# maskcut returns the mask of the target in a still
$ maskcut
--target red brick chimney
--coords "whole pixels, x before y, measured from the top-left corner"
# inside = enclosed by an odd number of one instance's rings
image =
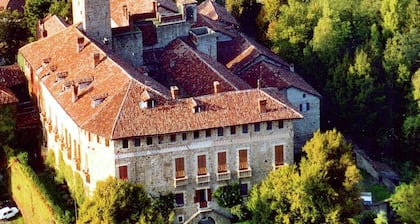
[[[77,101],[78,99],[78,86],[75,84],[73,84],[72,87],[72,101],[73,103]]]

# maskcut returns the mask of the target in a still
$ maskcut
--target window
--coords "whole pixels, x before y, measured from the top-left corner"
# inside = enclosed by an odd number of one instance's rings
[[[306,96],[305,92],[302,96],[304,99]]]
[[[249,125],[246,124],[242,125],[242,133],[248,133],[248,126]]]
[[[306,111],[309,111],[310,109],[310,103],[308,101],[306,104]]]
[[[146,143],[147,145],[151,145],[153,142],[153,138],[151,137],[147,137],[146,139]]]
[[[123,148],[128,148],[128,139],[123,139],[122,143],[123,147],[122,145]]]
[[[184,194],[182,193],[176,193],[175,196],[175,205],[176,207],[180,207],[184,206]]]
[[[226,157],[226,152],[219,152],[218,155],[218,173],[222,173],[227,172]]]
[[[154,99],[150,99],[148,100],[147,101],[147,108],[154,108],[155,106],[155,100]]]
[[[194,199],[194,203],[199,203],[199,207],[202,208],[208,207],[208,203],[207,202],[212,200],[212,192],[210,188],[206,189],[202,189],[198,190],[195,191]]]
[[[243,196],[247,196],[248,192],[248,184],[244,183],[241,183],[240,186],[240,195]]]
[[[255,132],[259,132],[260,130],[260,123],[254,123],[254,130]]]
[[[219,127],[218,130],[218,136],[223,136],[224,135],[224,131],[223,127]]]
[[[248,165],[247,150],[245,149],[241,149],[243,150],[239,150],[239,170],[244,170],[248,169]]]
[[[200,155],[197,157],[198,165],[198,175],[205,175],[207,174],[206,165],[206,155]]]
[[[267,130],[272,130],[272,121],[268,121],[267,124]]]
[[[206,132],[206,137],[211,137],[211,136],[212,132],[211,134],[212,130],[213,129],[207,129]]]
[[[278,126],[280,129],[284,127],[283,120],[279,120],[278,122]]]
[[[197,106],[193,107],[193,113],[198,113],[202,111],[200,110],[202,110],[200,106]]]
[[[128,169],[126,165],[122,166],[119,166],[118,171],[119,169],[119,178],[123,180],[127,180],[128,178]]]
[[[303,110],[303,105],[301,104],[299,104],[299,111],[302,112]]]
[[[171,142],[175,142],[176,140],[176,134],[171,134],[170,136],[170,140]]]
[[[275,166],[280,166],[284,164],[284,157],[283,152],[284,154],[284,149],[283,145],[276,145],[274,148],[274,152]]]
[[[134,141],[134,145],[135,147],[139,147],[141,143],[140,138],[135,138]]]
[[[236,126],[231,126],[230,129],[230,133],[231,135],[235,135],[236,133]]]
[[[159,135],[158,138],[158,144],[162,144],[163,143],[164,137],[163,135]]]
[[[187,138],[187,133],[182,133],[182,140],[184,140],[184,142]]]
[[[175,175],[177,179],[179,178],[183,178],[185,177],[184,164],[184,158],[182,157],[180,158],[176,158],[175,161]]]
[[[200,136],[200,132],[198,131],[194,131],[193,136],[194,134],[194,139],[198,139]]]

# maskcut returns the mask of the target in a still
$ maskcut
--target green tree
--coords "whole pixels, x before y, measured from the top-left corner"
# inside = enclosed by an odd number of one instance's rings
[[[394,194],[390,197],[390,204],[392,208],[397,214],[401,222],[412,223],[420,223],[420,169],[418,169],[416,176],[413,181],[408,184],[404,183],[398,186],[397,187]]]
[[[253,216],[254,223],[346,223],[352,217],[361,211],[361,202],[359,198],[359,190],[357,185],[361,177],[355,163],[352,153],[352,146],[346,142],[343,136],[335,130],[331,130],[324,133],[316,132],[313,138],[307,142],[303,148],[306,155],[302,160],[298,169],[295,165],[281,167],[273,172],[259,185],[253,188],[247,205]]]
[[[27,0],[25,3],[24,10],[24,14],[26,18],[28,23],[28,27],[33,37],[36,37],[36,25],[40,19],[41,19],[48,15],[49,11],[49,9],[52,3],[51,0]]]
[[[15,115],[15,110],[12,106],[4,105],[0,105],[0,146],[2,146],[7,145],[11,143],[14,137],[15,126],[16,122]]]
[[[16,62],[16,56],[19,48],[26,44],[29,35],[29,31],[26,27],[26,21],[22,14],[17,11],[2,10],[0,13],[0,60],[3,59],[6,61],[6,64],[12,64]]]

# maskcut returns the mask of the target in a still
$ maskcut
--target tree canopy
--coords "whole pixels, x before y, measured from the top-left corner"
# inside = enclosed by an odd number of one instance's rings
[[[299,166],[293,165],[281,167],[270,173],[268,177],[259,185],[253,188],[247,204],[248,208],[252,213],[254,223],[347,223],[348,219],[359,213],[362,206],[360,198],[359,190],[357,186],[361,178],[353,157],[352,150],[352,146],[346,142],[342,134],[335,130],[331,130],[324,133],[316,132],[313,138],[307,142],[303,148],[306,155],[302,160]]]
[[[169,216],[173,207],[169,206],[160,206],[159,208],[155,206],[157,202],[152,200],[141,185],[109,177],[107,180],[97,182],[95,191],[92,197],[86,200],[81,206],[79,210],[79,216],[76,223],[169,223]],[[166,204],[173,205],[173,200],[168,200]]]
[[[6,64],[13,64],[16,60],[16,55],[20,47],[27,43],[27,39],[29,32],[26,25],[26,21],[23,15],[17,11],[2,10],[0,13],[0,56],[1,54],[0,60],[4,59]],[[1,60],[0,64],[1,65]]]
[[[391,196],[390,200],[390,204],[393,209],[397,214],[400,221],[406,223],[420,223],[420,169],[418,169],[416,176],[409,184],[405,183],[402,184],[396,188],[395,193]]]

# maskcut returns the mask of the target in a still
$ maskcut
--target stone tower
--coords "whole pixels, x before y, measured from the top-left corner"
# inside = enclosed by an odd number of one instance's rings
[[[111,26],[110,5],[110,0],[72,0],[73,20],[74,24],[82,22],[82,30],[86,33],[88,37],[92,38],[104,44],[111,44],[112,36]]]

